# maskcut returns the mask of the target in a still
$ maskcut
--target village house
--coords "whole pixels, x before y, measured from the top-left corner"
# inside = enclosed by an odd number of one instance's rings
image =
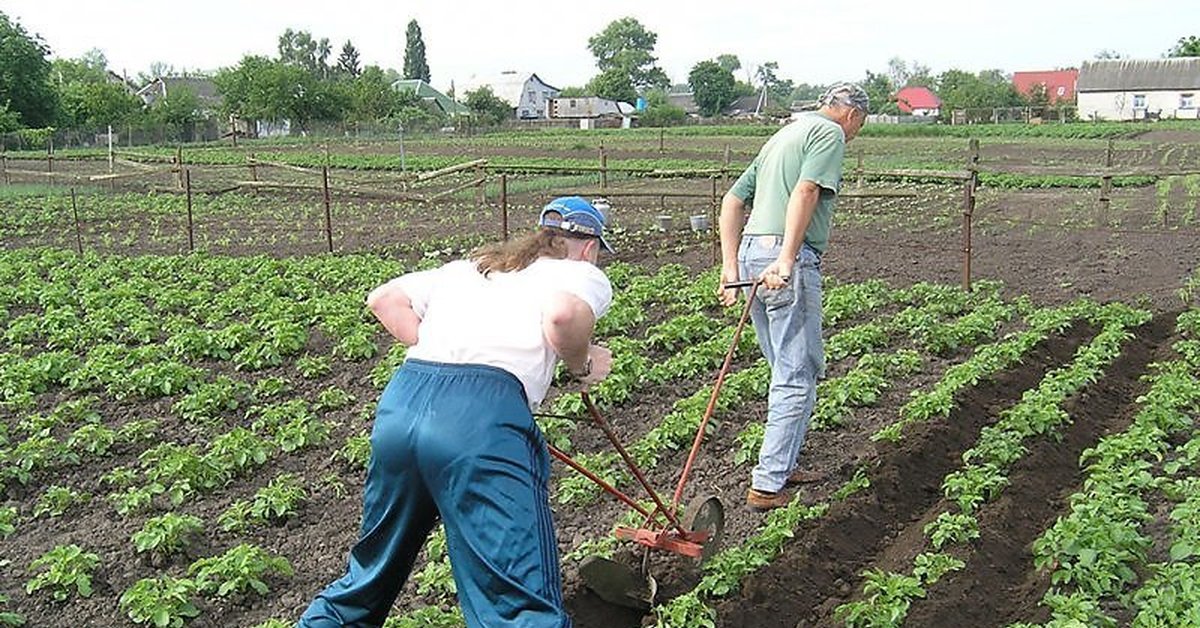
[[[544,119],[548,117],[548,106],[550,99],[558,97],[561,90],[544,82],[537,74],[512,71],[504,71],[497,76],[489,77],[472,76],[459,87],[463,95],[485,86],[490,88],[494,95],[513,106],[515,118],[523,120]]]
[[[897,106],[901,112],[918,117],[936,117],[940,115],[941,101],[939,97],[926,87],[920,86],[909,86],[898,91],[895,96]]]
[[[1017,92],[1028,98],[1033,92],[1036,86],[1041,86],[1046,95],[1048,104],[1054,106],[1071,105],[1075,104],[1079,70],[1071,68],[1059,70],[1047,71],[1020,71],[1013,74],[1012,83]]]
[[[1164,118],[1199,119],[1200,108],[1200,57],[1178,57],[1174,58],[1143,60],[1101,60],[1084,62],[1079,71],[1077,108],[1081,119],[1110,120],[1132,120]]]

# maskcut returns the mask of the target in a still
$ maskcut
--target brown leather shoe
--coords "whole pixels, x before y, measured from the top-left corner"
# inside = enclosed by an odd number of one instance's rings
[[[786,506],[792,501],[792,496],[784,491],[773,492],[760,491],[752,488],[748,491],[746,503],[752,508],[759,511],[765,511]]]
[[[797,469],[787,478],[786,483],[788,486],[801,484],[818,482],[827,478],[828,474],[822,471]]]

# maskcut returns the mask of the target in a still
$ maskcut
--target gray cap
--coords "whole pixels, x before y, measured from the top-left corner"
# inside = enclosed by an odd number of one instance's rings
[[[855,108],[865,113],[869,112],[869,97],[865,90],[857,84],[845,82],[833,84],[820,98],[818,103],[822,106],[829,106],[840,105]]]

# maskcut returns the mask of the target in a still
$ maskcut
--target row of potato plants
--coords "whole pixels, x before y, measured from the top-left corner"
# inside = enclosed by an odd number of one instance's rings
[[[145,480],[142,486],[132,486],[139,471],[119,466],[104,474],[103,481],[119,489],[110,495],[110,500],[122,515],[146,508],[157,495],[168,494],[170,506],[177,506],[197,490],[209,491],[225,486],[235,477],[266,463],[273,452],[292,450],[320,442],[327,430],[301,399],[282,404],[252,406],[246,414],[250,430],[240,425],[225,433],[212,434],[208,451],[165,441],[138,456]],[[263,401],[286,390],[286,382],[274,377],[261,380],[256,387],[221,375],[210,382],[163,392],[164,396],[194,388],[172,405],[176,414],[185,421],[218,424],[220,417],[251,401]],[[253,522],[286,515],[303,495],[295,480],[284,486],[270,485],[252,500],[235,502],[217,521],[226,530],[238,530]],[[100,417],[86,408],[90,398],[64,404],[65,409],[51,414],[56,420],[38,420],[35,414],[20,422],[36,427],[38,437],[25,440],[13,452],[3,451],[23,461],[47,460],[46,456],[26,456],[27,443],[51,443],[50,429],[83,421],[79,415],[87,415],[83,430],[107,430],[108,439],[92,439],[108,446],[125,442],[123,432],[135,423],[128,423],[117,432],[100,424]],[[228,345],[204,341],[203,336],[175,334],[163,342],[188,359],[229,361]],[[53,278],[38,284],[36,272],[26,275],[6,303],[14,308],[31,307],[19,295],[39,295],[38,307],[66,292],[53,290]],[[152,539],[171,535],[162,526],[189,527],[193,522],[173,518],[151,520],[135,545],[153,544]],[[293,361],[301,377],[323,376],[331,370],[331,360],[326,356],[302,356]],[[375,384],[382,385],[403,358],[403,347],[396,344],[371,372]],[[349,393],[331,387],[318,396],[315,410],[344,406]],[[350,442],[338,453],[351,462],[365,463],[370,447],[364,436],[361,441]],[[213,310],[236,301],[218,301],[203,312],[217,325],[250,312],[246,306],[230,307],[225,316],[214,314]],[[38,330],[18,346],[18,354],[48,344]],[[663,269],[659,279],[659,288],[679,282],[681,267]],[[617,265],[610,270],[616,283],[638,273],[632,267]],[[139,277],[124,277],[120,284],[128,295],[140,286]],[[155,420],[136,432],[144,442],[154,436]],[[84,333],[70,344],[74,348],[85,349],[88,341],[99,340]],[[642,296],[670,296],[669,292],[642,290]],[[106,297],[94,296],[95,302],[112,302],[120,297],[110,294]],[[31,403],[32,395],[22,395],[22,404],[10,404],[11,409]],[[11,517],[6,516],[6,526],[15,525],[16,513],[13,508]],[[278,442],[263,437],[264,433],[279,432]],[[151,343],[156,339],[149,335],[131,341]],[[45,384],[60,383],[65,376],[58,376]],[[634,308],[645,308],[647,303],[630,302]],[[51,487],[49,494],[58,496],[60,487]],[[158,303],[170,306],[171,300],[159,298]],[[78,459],[60,460],[56,462],[77,463]],[[165,293],[149,291],[151,298]],[[67,421],[67,410],[76,417]],[[236,290],[237,283],[225,290]],[[92,286],[103,292],[104,286]]]
[[[638,386],[694,377],[719,366],[732,341],[734,326],[730,320],[740,314],[743,301],[715,317],[686,312],[648,329],[640,339],[607,337],[605,343],[627,350],[625,359],[639,364]],[[675,409],[629,448],[640,464],[655,465],[663,448],[677,448],[691,437],[711,395],[710,385],[676,402]],[[388,621],[411,621],[411,625],[460,626],[462,621],[453,598],[454,588],[447,557],[430,553],[424,568],[413,576],[424,589],[418,593],[441,593],[433,602]],[[823,306],[826,320],[841,321],[857,317],[900,298],[881,281],[842,284],[829,282]],[[764,383],[770,379],[762,360],[726,379],[722,399],[732,391],[735,398],[719,405],[718,412],[748,398],[765,395]],[[672,287],[657,285],[654,294],[665,288],[684,293],[683,302],[697,309],[713,302],[717,278],[715,269],[701,274],[690,287],[682,288],[687,282],[672,281]],[[600,496],[595,485],[580,476],[566,476],[553,489],[559,501],[579,505],[590,502]],[[612,483],[629,479],[621,473],[614,453],[581,454],[576,459]],[[611,556],[618,542],[610,534],[583,540],[563,557],[576,562],[592,555]],[[569,445],[569,441],[556,443],[555,438],[563,435],[561,418],[538,418],[550,443]],[[578,395],[565,393],[553,405],[555,412],[583,412]],[[757,350],[752,334],[743,334],[737,354],[743,357]],[[669,357],[653,363],[644,356],[665,350]],[[625,515],[629,525],[638,525],[632,510]],[[440,528],[430,542],[436,546],[442,537]],[[617,293],[613,308],[617,308],[622,296]],[[623,359],[614,348],[615,360]],[[603,385],[593,388],[594,395]]]
[[[703,565],[704,577],[695,589],[655,608],[657,625],[661,628],[682,628],[686,626],[716,626],[716,611],[708,604],[736,592],[742,580],[761,567],[767,565],[780,552],[787,539],[791,538],[800,524],[823,515],[831,504],[830,500],[806,506],[801,500],[802,494],[798,494],[786,508],[769,513],[763,524],[746,543],[720,552]],[[1047,328],[1061,331],[1077,317],[1083,317],[1088,306],[1077,304],[1067,307],[1036,310],[1025,315],[1030,325],[1045,325],[1044,320],[1061,320],[1065,322]],[[939,553],[927,551],[915,559],[915,571],[925,577],[938,577],[954,565]],[[833,500],[843,499],[869,487],[870,483],[864,469],[859,469],[854,476],[833,493]],[[949,371],[931,389],[946,388],[945,381],[957,379]],[[1024,346],[1016,361],[1034,345]],[[976,383],[996,373],[998,369],[982,376]],[[903,424],[906,420],[900,416],[894,424]],[[954,390],[960,391],[964,386],[955,383]],[[991,345],[984,345],[976,350],[977,354],[981,350]],[[924,394],[915,392],[914,397]]]
[[[1071,418],[1061,406],[1071,396],[1097,381],[1121,352],[1124,343],[1133,336],[1129,330],[1142,324],[1150,318],[1150,313],[1118,304],[1100,306],[1088,303],[1083,316],[1102,328],[1093,340],[1079,349],[1072,362],[1047,373],[1037,387],[1026,391],[1019,403],[1002,412],[997,423],[982,429],[975,445],[963,454],[963,466],[943,479],[942,488],[947,501],[955,507],[942,512],[924,528],[928,550],[917,556],[909,574],[872,569],[863,573],[864,583],[861,599],[846,603],[836,608],[836,616],[853,628],[901,625],[913,600],[924,597],[927,588],[947,573],[963,568],[969,558],[969,543],[980,535],[976,514],[981,507],[997,498],[1009,483],[1008,470],[1029,451],[1025,441],[1036,437],[1053,438]]]
[[[1105,437],[1081,455],[1080,466],[1086,471],[1081,489],[1069,497],[1069,510],[1037,538],[1032,546],[1035,568],[1049,574],[1051,585],[1041,601],[1051,611],[1051,625],[1117,626],[1116,614],[1124,613],[1131,627],[1195,625],[1200,619],[1200,589],[1196,589],[1200,549],[1200,485],[1195,474],[1200,470],[1200,440],[1195,433],[1195,417],[1200,409],[1200,309],[1189,310],[1177,318],[1177,332],[1184,338],[1173,345],[1176,358],[1151,365],[1148,391],[1137,399],[1138,410],[1127,429]],[[1154,553],[1163,559],[1149,562],[1155,543],[1151,530],[1165,530],[1163,545]],[[1154,508],[1153,503],[1169,504],[1169,509]],[[1035,624],[1021,623],[1017,627],[1030,628]]]

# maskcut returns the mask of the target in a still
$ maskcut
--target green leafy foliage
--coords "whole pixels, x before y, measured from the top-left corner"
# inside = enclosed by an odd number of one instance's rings
[[[192,515],[181,515],[174,513],[169,513],[147,520],[141,529],[130,537],[138,553],[149,552],[164,556],[178,553],[186,548],[194,536],[202,532],[204,526],[202,520]]]
[[[29,567],[30,571],[41,570],[37,575],[26,583],[25,588],[29,594],[45,589],[55,601],[65,601],[71,594],[72,588],[79,597],[89,597],[92,592],[91,574],[100,563],[98,555],[85,551],[76,545],[57,546],[32,562]]]
[[[190,619],[201,614],[191,598],[198,590],[193,580],[164,575],[156,578],[146,578],[140,579],[123,592],[119,599],[120,609],[136,624],[147,624],[159,628],[181,628]]]
[[[292,567],[286,559],[280,556],[274,556],[259,547],[243,543],[228,550],[223,555],[198,560],[188,567],[188,575],[194,577],[197,590],[203,593],[226,597],[238,593],[253,591],[259,595],[265,595],[269,590],[263,579],[274,574],[289,576],[293,575]]]

